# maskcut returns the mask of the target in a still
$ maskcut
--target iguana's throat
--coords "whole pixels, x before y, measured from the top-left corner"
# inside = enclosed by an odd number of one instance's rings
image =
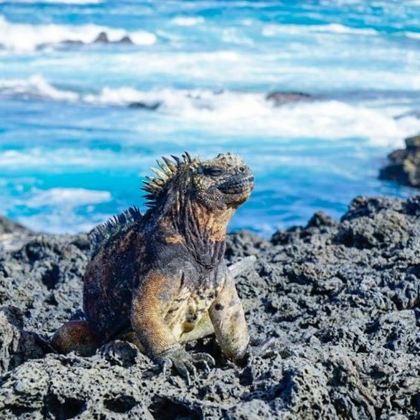
[[[187,248],[197,262],[203,266],[209,268],[215,267],[224,256],[227,227],[230,220],[234,212],[233,208],[219,209],[209,209],[200,202],[193,200],[183,200],[180,198],[166,213],[164,219],[162,219],[161,226],[171,232],[171,238],[175,238],[172,242],[180,244]]]

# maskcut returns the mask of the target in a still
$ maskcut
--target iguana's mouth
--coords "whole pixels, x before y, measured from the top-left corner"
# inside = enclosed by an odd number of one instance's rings
[[[218,189],[222,192],[226,194],[239,194],[249,192],[253,189],[254,183],[254,176],[249,176],[245,177],[241,176],[241,177],[232,178],[218,186]]]

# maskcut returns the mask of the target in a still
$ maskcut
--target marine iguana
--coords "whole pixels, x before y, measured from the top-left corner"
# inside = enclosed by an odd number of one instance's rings
[[[189,381],[190,375],[196,373],[196,366],[214,364],[213,358],[206,353],[187,353],[182,344],[214,333],[223,353],[232,361],[239,361],[246,356],[249,339],[243,308],[234,284],[234,276],[251,263],[245,260],[245,267],[237,264],[229,269],[224,260],[226,230],[229,222],[236,209],[248,199],[254,186],[254,180],[251,170],[237,155],[220,154],[212,160],[201,161],[185,153],[181,157],[163,158],[154,178],[147,178],[144,185],[149,208],[143,216],[137,208],[131,208],[93,231],[91,235],[99,246],[94,247],[93,255],[84,275],[83,304],[86,320],[69,321],[56,331],[51,342],[56,350],[63,353],[75,351],[83,355],[93,354],[98,347],[120,337],[131,340],[143,352],[164,366],[172,366]]]

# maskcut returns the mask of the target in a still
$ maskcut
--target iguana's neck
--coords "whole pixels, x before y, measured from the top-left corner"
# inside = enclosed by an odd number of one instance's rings
[[[159,227],[168,233],[166,240],[167,243],[174,243],[181,244],[186,247],[200,264],[210,267],[215,266],[223,257],[225,249],[225,243],[227,228],[229,222],[234,212],[234,209],[210,209],[198,201],[187,198],[180,195],[177,199],[172,202],[170,206],[166,206],[159,221]]]

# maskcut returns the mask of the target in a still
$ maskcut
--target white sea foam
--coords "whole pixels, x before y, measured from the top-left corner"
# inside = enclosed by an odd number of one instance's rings
[[[265,94],[230,91],[215,92],[203,89],[188,90],[164,89],[144,91],[129,87],[104,87],[99,92],[87,94],[73,91],[59,89],[38,75],[26,80],[0,80],[0,94],[6,94],[42,97],[57,101],[79,102],[99,106],[127,106],[133,103],[139,103],[150,106],[160,104],[159,111],[166,122],[158,127],[148,127],[154,133],[192,128],[197,129],[205,127],[205,131],[216,135],[221,134],[230,136],[288,138],[320,138],[333,140],[354,137],[361,138],[378,145],[399,145],[402,138],[420,130],[420,121],[413,116],[395,120],[394,115],[403,114],[408,108],[382,108],[378,102],[361,101],[357,103],[348,103],[336,100],[318,100],[307,102],[290,103],[277,108],[265,98]],[[0,158],[0,164],[6,164],[8,158],[15,158],[4,153]],[[145,122],[142,122],[141,131],[145,130]]]
[[[418,40],[420,40],[420,32],[405,32],[405,36],[408,38]]]
[[[171,23],[177,26],[189,27],[196,26],[205,22],[205,19],[201,17],[178,16],[171,20]]]
[[[121,159],[121,151],[99,150],[80,147],[78,148],[61,148],[55,149],[39,147],[34,147],[21,150],[6,150],[0,152],[0,168],[9,169],[20,167],[35,169],[40,167],[44,168],[44,172],[53,171],[58,167],[63,168],[84,168],[90,170],[101,168],[130,168],[137,169],[141,166],[147,167],[154,164],[151,157],[140,153],[129,153]]]
[[[141,45],[153,45],[156,41],[156,36],[152,33],[140,30],[138,31],[128,32],[122,29],[112,28],[90,24],[77,26],[52,24],[34,25],[8,22],[3,16],[0,16],[0,45],[8,49],[25,52],[32,51],[41,46],[58,44],[66,41],[88,43],[94,42],[100,33],[105,33],[110,41],[113,42],[121,40],[124,36],[128,36],[134,44]]]
[[[19,217],[19,221],[36,231],[51,232],[59,233],[88,231],[96,224],[104,220],[106,216],[95,213],[93,211],[95,205],[108,202],[112,200],[111,192],[98,190],[92,190],[81,188],[54,188],[43,190],[35,188],[22,196],[10,198],[12,206],[19,206],[27,208],[31,212],[31,216],[23,216]],[[81,208],[90,215],[89,216],[83,215],[77,212]]]
[[[349,34],[357,35],[373,36],[379,34],[374,28],[357,28],[351,27],[337,23],[330,23],[332,24],[320,25],[306,25],[284,24],[285,25],[273,24],[265,25],[262,29],[262,34],[267,37],[271,37],[280,34],[294,34],[317,33]]]
[[[10,79],[0,80],[0,94],[30,97],[36,97],[55,100],[75,101],[79,100],[80,95],[78,93],[70,91],[58,89],[45,80],[42,76],[34,75],[27,79]]]
[[[46,190],[35,190],[32,195],[32,196],[25,200],[25,205],[34,208],[59,206],[60,207],[75,208],[81,206],[101,203],[110,201],[112,198],[110,192],[106,191],[91,190],[80,188],[53,188]]]

